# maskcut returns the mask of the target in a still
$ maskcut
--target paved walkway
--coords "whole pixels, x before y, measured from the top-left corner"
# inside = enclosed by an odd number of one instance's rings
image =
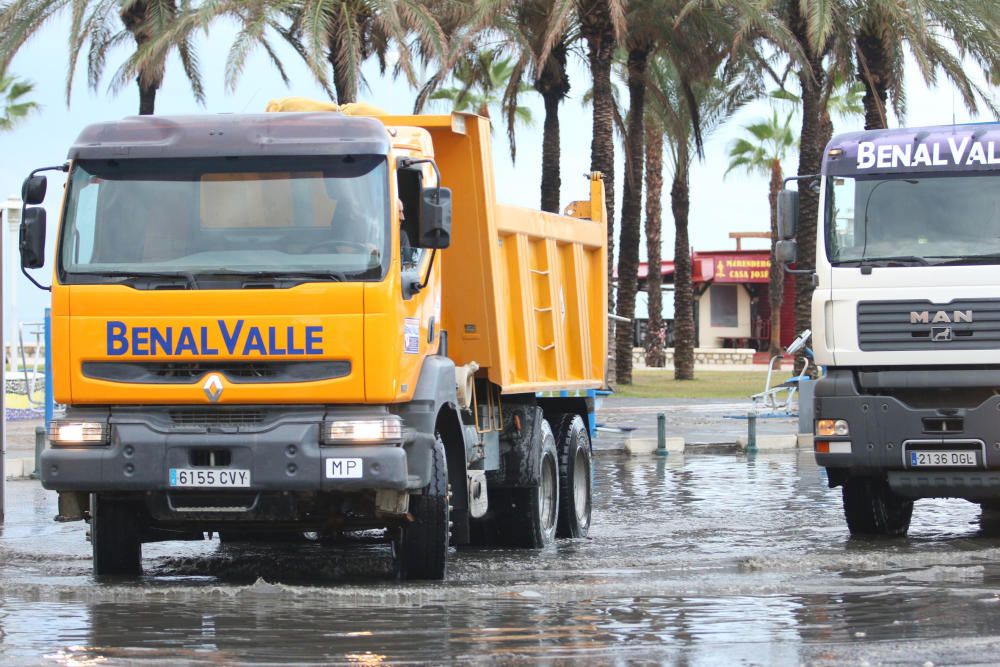
[[[600,431],[594,442],[595,450],[623,449],[628,439],[655,439],[657,435],[657,415],[663,413],[666,420],[666,434],[668,438],[683,438],[687,447],[735,446],[747,435],[748,423],[746,417],[751,407],[750,399],[648,399],[607,397],[596,415],[598,424],[611,429],[628,429],[623,433]],[[759,436],[781,436],[794,437],[798,432],[798,419],[794,416],[759,416],[756,431]]]

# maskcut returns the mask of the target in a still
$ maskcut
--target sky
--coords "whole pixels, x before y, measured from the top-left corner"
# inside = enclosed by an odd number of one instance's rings
[[[127,54],[124,49],[111,53],[101,86],[94,92],[87,87],[84,53],[81,57],[68,108],[66,98],[68,12],[62,13],[26,44],[15,58],[9,71],[36,84],[32,97],[43,109],[11,132],[0,134],[0,200],[19,194],[21,182],[32,168],[60,164],[84,125],[135,114],[138,109],[138,88],[132,84],[115,94],[107,86]],[[270,99],[295,95],[326,100],[326,95],[294,52],[274,40],[293,85],[287,88],[262,51],[253,55],[234,91],[223,85],[226,56],[235,34],[233,26],[222,22],[212,25],[209,35],[200,34],[196,42],[207,99],[203,107],[196,102],[175,56],[168,64],[165,81],[156,99],[157,114],[262,112]],[[704,162],[694,165],[691,175],[690,242],[697,251],[735,249],[730,231],[768,231],[767,175],[726,174],[729,148],[747,125],[771,114],[767,101],[745,107],[706,141]],[[531,126],[520,126],[517,135],[517,162],[512,166],[504,127],[497,127],[493,137],[497,195],[500,202],[535,208],[539,204],[542,108],[540,95],[528,93],[523,98],[535,118]],[[571,94],[560,109],[562,205],[588,196],[587,176],[590,161],[591,113],[581,100],[590,86],[586,62],[580,57],[570,61]],[[916,126],[990,120],[967,112],[949,83],[929,89],[910,62],[906,80],[908,100],[907,125]],[[40,321],[49,298],[20,275],[15,259],[16,234],[5,224],[4,255],[5,339],[16,336],[15,322]],[[410,113],[415,95],[404,80],[380,75],[374,62],[367,63],[362,72],[370,85],[359,94],[361,100],[393,112]],[[62,174],[55,173],[49,176],[49,194],[45,203],[49,216],[49,250],[46,268],[34,273],[41,282],[49,283],[54,232],[60,203]],[[664,177],[663,258],[673,258],[674,225],[669,213],[669,184],[672,176],[668,167]],[[862,119],[834,119],[836,132],[862,129]],[[616,176],[620,216],[621,152],[619,143]],[[796,173],[797,161],[793,154],[783,166],[787,174]],[[447,102],[430,103],[426,111],[447,112]],[[744,246],[766,248],[768,241],[759,239]],[[890,126],[899,126],[899,120],[890,116]],[[646,310],[641,297],[637,315]],[[645,258],[645,239],[639,253]],[[1000,101],[997,89],[993,89],[994,100]]]

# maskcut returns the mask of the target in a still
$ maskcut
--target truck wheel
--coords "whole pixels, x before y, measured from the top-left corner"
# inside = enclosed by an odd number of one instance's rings
[[[410,495],[410,512],[414,520],[402,527],[400,539],[397,545],[397,565],[401,578],[413,580],[443,580],[446,574],[447,555],[450,538],[450,512],[448,492],[448,474],[443,442],[438,436],[433,451],[431,480],[421,495]]]
[[[95,575],[137,576],[141,574],[141,541],[139,519],[139,508],[135,503],[94,494],[91,499],[90,535],[93,553],[93,571]]]
[[[905,536],[910,524],[913,507],[913,501],[895,494],[890,488],[885,479],[874,477],[850,477],[843,483],[842,490],[844,511],[849,531],[853,535]]]
[[[498,517],[500,541],[509,546],[529,548],[542,548],[554,542],[559,514],[560,489],[558,456],[553,435],[549,424],[543,420],[541,430],[539,482],[536,486],[510,489],[499,498]]]
[[[556,537],[582,538],[588,535],[591,519],[591,473],[592,461],[589,435],[580,416],[573,414],[564,414],[559,421],[555,437],[559,463],[559,510]]]

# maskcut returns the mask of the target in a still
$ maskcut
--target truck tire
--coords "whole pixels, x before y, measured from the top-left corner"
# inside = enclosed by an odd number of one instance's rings
[[[434,446],[430,482],[422,494],[410,496],[410,514],[414,519],[402,527],[396,558],[400,577],[409,580],[442,580],[446,577],[448,548],[450,537],[450,500],[448,496],[448,475],[444,445],[439,436]]]
[[[135,503],[107,497],[99,494],[94,494],[91,499],[90,535],[93,553],[93,571],[96,576],[137,576],[141,574],[141,538],[139,521],[140,509]]]
[[[565,414],[560,417],[556,430],[555,440],[559,463],[559,513],[556,533],[556,537],[582,538],[588,535],[591,522],[591,490],[592,456],[590,438],[583,421],[578,414]]]
[[[539,482],[534,486],[504,490],[498,497],[497,519],[500,542],[508,546],[539,549],[554,543],[559,515],[560,488],[559,477],[559,459],[552,430],[547,422],[543,420],[540,432],[541,441],[539,449]]]
[[[905,536],[910,524],[913,507],[913,501],[898,495],[892,491],[885,479],[877,477],[849,477],[842,486],[843,505],[845,516],[850,533],[854,535],[889,536]]]

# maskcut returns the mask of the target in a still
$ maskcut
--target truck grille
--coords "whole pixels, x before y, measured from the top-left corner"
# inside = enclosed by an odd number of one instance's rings
[[[110,362],[83,362],[82,371],[86,377],[113,382],[148,384],[192,384],[210,373],[219,373],[232,383],[286,383],[316,381],[345,377],[351,374],[351,363],[347,361],[263,361],[241,362]]]
[[[172,410],[168,412],[172,422],[177,425],[186,426],[215,427],[234,427],[259,424],[265,419],[265,413],[261,410],[242,410],[215,409],[211,410]]]
[[[1000,299],[965,299],[943,304],[935,304],[928,300],[888,301],[859,301],[857,313],[859,344],[861,351],[958,350],[994,349],[1000,344]]]

